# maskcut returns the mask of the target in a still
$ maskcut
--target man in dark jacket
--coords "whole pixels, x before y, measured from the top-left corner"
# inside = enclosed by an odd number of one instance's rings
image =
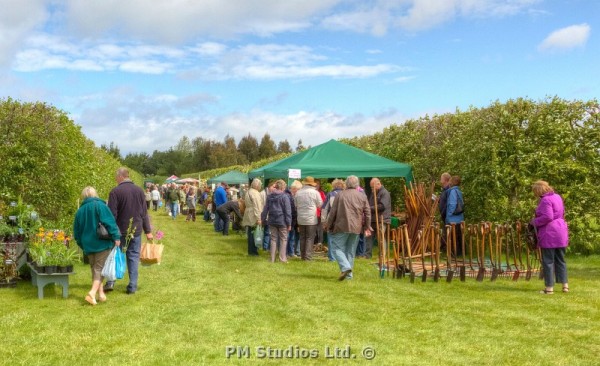
[[[374,234],[365,238],[365,257],[368,259],[372,258],[373,242],[374,238],[378,240],[384,240],[383,245],[385,248],[385,224],[390,224],[391,220],[391,198],[390,194],[381,183],[378,178],[372,178],[370,182],[371,192],[377,192],[376,193],[376,199],[372,193],[368,196],[368,201],[370,206],[371,216],[371,230]],[[384,224],[382,231],[382,219]]]
[[[121,244],[127,246],[126,254],[129,279],[129,283],[126,290],[127,294],[133,294],[137,291],[138,279],[138,271],[141,247],[141,234],[143,230],[148,240],[153,240],[152,231],[145,201],[145,195],[143,190],[132,182],[129,178],[129,172],[127,168],[122,167],[117,170],[116,179],[118,185],[110,192],[109,197],[108,205],[112,213],[115,218],[121,234]],[[112,291],[114,287],[114,280],[105,284],[104,291]],[[132,233],[132,237],[127,236],[128,233]]]

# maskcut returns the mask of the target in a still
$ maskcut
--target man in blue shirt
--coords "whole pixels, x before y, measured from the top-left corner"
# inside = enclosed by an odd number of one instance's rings
[[[221,182],[219,186],[215,190],[213,196],[213,200],[215,208],[215,212],[218,207],[227,202],[227,194],[226,189],[228,186],[226,182]],[[215,231],[220,232],[224,231],[224,223],[222,219],[216,214],[214,224]]]

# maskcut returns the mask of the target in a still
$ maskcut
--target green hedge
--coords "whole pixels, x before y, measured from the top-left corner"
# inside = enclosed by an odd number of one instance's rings
[[[0,190],[3,201],[14,200],[18,197],[22,197],[23,201],[34,206],[43,218],[67,229],[71,226],[82,189],[86,186],[94,186],[102,198],[106,199],[110,191],[115,185],[115,173],[120,165],[118,161],[94,145],[92,141],[85,137],[78,126],[64,112],[44,103],[24,103],[9,98],[0,101],[0,138],[4,139],[0,145]],[[131,177],[138,184],[142,185],[142,178],[137,172],[132,172]]]
[[[564,199],[571,240],[570,251],[581,253],[600,253],[600,227],[598,222],[600,202],[598,183],[600,179],[600,115],[595,113],[599,101],[568,101],[556,97],[538,101],[523,99],[510,100],[504,103],[496,102],[485,108],[477,108],[408,121],[401,125],[393,125],[376,134],[347,140],[351,144],[394,160],[413,164],[416,180],[426,182],[438,181],[443,171],[462,176],[462,187],[465,197],[465,217],[468,222],[488,221],[499,222],[512,221],[518,219],[527,222],[532,218],[537,202],[531,192],[531,184],[538,179],[547,180]],[[402,199],[398,186],[393,192],[395,197]]]

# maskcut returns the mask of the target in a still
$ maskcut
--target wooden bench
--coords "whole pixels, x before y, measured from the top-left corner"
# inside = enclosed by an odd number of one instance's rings
[[[38,298],[43,300],[44,294],[44,287],[48,284],[52,283],[57,284],[62,286],[63,299],[68,297],[69,279],[69,275],[74,274],[74,272],[62,273],[54,273],[50,274],[42,273],[38,273],[33,266],[29,262],[27,264],[31,270],[31,280],[33,286],[37,286],[38,290]]]

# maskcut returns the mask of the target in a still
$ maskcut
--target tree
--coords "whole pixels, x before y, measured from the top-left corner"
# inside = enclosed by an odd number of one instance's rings
[[[297,147],[296,145],[295,151],[298,152],[302,151],[306,149],[303,144],[302,141],[302,139],[299,139],[298,142]]]
[[[291,147],[287,139],[284,140],[279,142],[277,149],[277,153],[291,153],[292,151]]]
[[[273,156],[277,153],[276,146],[274,142],[268,133],[265,133],[265,134],[261,140],[259,147],[259,158],[263,159],[264,158],[272,157]]]
[[[259,145],[257,139],[249,133],[247,136],[242,137],[239,143],[237,148],[240,154],[245,157],[246,161],[241,163],[247,163],[257,161],[259,158]]]
[[[101,144],[100,148],[116,159],[120,161],[122,161],[122,156],[121,158],[120,150],[116,144],[113,143],[115,142],[110,142],[109,146],[104,145],[106,144]]]
[[[151,158],[149,154],[144,152],[139,153],[128,153],[122,161],[124,165],[145,175],[152,175],[156,173],[155,167],[151,165],[150,160]]]

